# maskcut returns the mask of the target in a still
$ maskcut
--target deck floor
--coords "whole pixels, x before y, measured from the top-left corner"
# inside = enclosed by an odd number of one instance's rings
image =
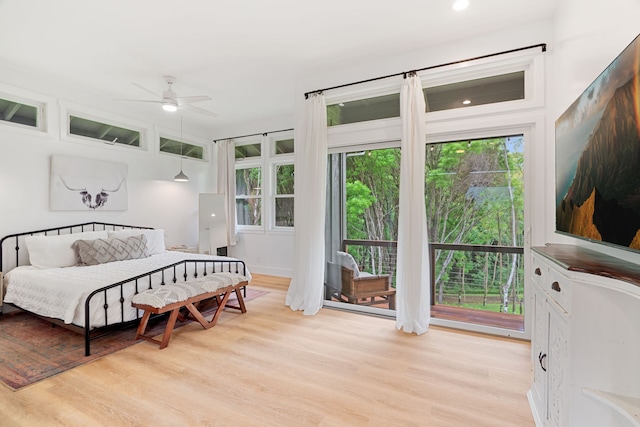
[[[495,312],[468,308],[439,304],[431,305],[431,317],[441,319],[481,325],[500,328],[522,332],[524,331],[524,315]],[[381,299],[376,299],[375,303],[368,303],[368,305],[381,308],[388,308],[388,301]]]
[[[431,308],[431,316],[435,318],[464,322],[507,329],[522,332],[524,331],[524,316],[522,315],[487,311],[459,307],[444,305],[433,305]]]

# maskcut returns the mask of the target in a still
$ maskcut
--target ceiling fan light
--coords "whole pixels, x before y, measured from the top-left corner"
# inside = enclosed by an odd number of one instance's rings
[[[189,178],[184,173],[181,168],[179,173],[174,177],[174,181],[181,182],[188,182],[189,180]]]
[[[453,10],[457,11],[461,11],[466,9],[469,5],[469,1],[467,0],[456,0],[452,7],[453,7]]]
[[[169,103],[164,103],[162,106],[163,110],[170,112],[174,112],[177,111],[177,106],[174,105]]]

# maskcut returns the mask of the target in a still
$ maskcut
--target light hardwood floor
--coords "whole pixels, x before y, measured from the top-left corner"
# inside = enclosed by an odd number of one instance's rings
[[[418,336],[397,331],[392,320],[324,309],[316,316],[305,316],[284,306],[287,279],[254,275],[253,287],[268,290],[268,294],[247,303],[248,313],[241,315],[233,311],[223,312],[217,326],[205,331],[197,324],[190,324],[175,331],[167,348],[160,351],[156,345],[144,342],[15,392],[0,385],[0,426],[392,426],[534,426],[526,395],[530,382],[530,343],[432,327],[426,334]]]

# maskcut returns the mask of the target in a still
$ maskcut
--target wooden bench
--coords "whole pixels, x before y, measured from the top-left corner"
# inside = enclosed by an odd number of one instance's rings
[[[235,308],[245,313],[246,309],[240,289],[248,285],[248,277],[233,273],[215,273],[193,280],[172,284],[165,285],[141,292],[133,297],[131,306],[144,311],[134,339],[143,339],[160,345],[160,349],[167,347],[181,308],[185,307],[195,320],[199,322],[205,330],[214,327],[224,307]],[[170,312],[162,339],[158,340],[144,333],[147,327],[148,321],[152,314],[161,314]],[[211,320],[207,321],[197,307],[200,302],[214,297],[217,302],[217,307]],[[238,301],[238,306],[227,305],[228,299],[234,291]]]

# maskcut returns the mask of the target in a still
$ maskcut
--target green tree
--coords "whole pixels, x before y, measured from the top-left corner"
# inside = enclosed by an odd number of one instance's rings
[[[348,238],[388,241],[397,239],[397,229],[399,185],[400,149],[390,148],[349,154],[346,161],[347,211],[347,220]],[[372,273],[388,273],[393,274],[395,267],[394,259],[388,248],[370,246],[356,254],[365,268]]]

